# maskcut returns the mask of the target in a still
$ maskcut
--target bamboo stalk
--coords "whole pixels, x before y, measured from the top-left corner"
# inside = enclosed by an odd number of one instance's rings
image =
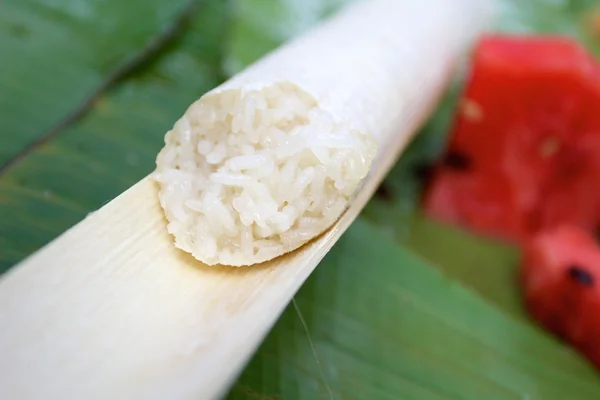
[[[409,37],[415,48],[440,49],[438,58],[418,57],[406,59],[399,78],[413,89],[402,102],[402,120],[394,132],[380,139],[380,150],[369,172],[343,216],[324,234],[297,250],[264,264],[243,268],[205,266],[186,253],[175,248],[158,201],[156,184],[147,177],[4,275],[0,283],[0,398],[7,399],[154,399],[213,399],[223,396],[297,290],[360,212],[406,145],[434,108],[452,73],[458,57],[484,27],[489,10],[481,0],[424,0],[439,17],[433,24],[428,14],[414,11],[423,9],[411,6],[413,0],[406,0],[405,15],[382,15],[374,24],[387,24],[391,34]],[[425,27],[430,34],[414,39],[410,33]],[[352,26],[346,26],[348,39],[369,32],[353,32]],[[454,51],[440,51],[450,46]]]

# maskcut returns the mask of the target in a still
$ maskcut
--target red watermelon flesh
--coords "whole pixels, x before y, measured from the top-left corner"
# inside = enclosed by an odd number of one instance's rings
[[[540,228],[555,226],[567,221],[587,230],[592,233],[600,233],[600,197],[598,193],[600,182],[600,167],[598,161],[589,148],[584,150],[572,149],[572,152],[565,151],[558,155],[558,161],[552,167],[551,174],[552,178],[543,183],[541,189],[542,199],[536,213],[532,214],[535,219],[534,226]]]
[[[576,226],[562,225],[543,232],[536,235],[525,245],[521,268],[521,276],[525,305],[531,316],[542,326],[576,348],[600,369],[600,249],[591,235]]]
[[[558,222],[571,222],[575,224],[598,225],[600,221],[600,180],[600,67],[581,46],[571,39],[559,37],[503,36],[486,36],[476,47],[469,77],[450,137],[445,157],[434,169],[432,179],[425,193],[425,207],[428,214],[435,218],[465,226],[480,232],[519,242],[535,231],[552,226]],[[575,191],[575,195],[567,207],[565,191]]]

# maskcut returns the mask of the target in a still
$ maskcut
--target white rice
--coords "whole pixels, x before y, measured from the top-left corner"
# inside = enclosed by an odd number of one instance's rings
[[[176,246],[208,265],[221,264],[239,266],[263,262],[298,248],[331,226],[340,215],[360,182],[366,175],[376,152],[376,143],[371,137],[333,120],[330,114],[320,109],[313,98],[291,83],[275,83],[260,90],[244,91],[231,89],[203,98],[192,104],[185,114],[165,136],[165,146],[159,154],[154,178],[160,185],[159,198],[169,224],[168,231],[174,236]]]

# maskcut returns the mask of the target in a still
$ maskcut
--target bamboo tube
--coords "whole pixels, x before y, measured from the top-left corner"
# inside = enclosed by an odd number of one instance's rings
[[[330,51],[337,56],[339,76],[327,75],[336,82],[312,86],[298,79],[298,83],[323,104],[328,95],[344,99],[329,103],[327,109],[341,120],[355,125],[355,129],[374,138],[379,149],[340,218],[322,235],[294,251],[263,264],[247,268],[208,267],[174,246],[158,198],[157,184],[147,177],[7,273],[0,281],[0,399],[212,399],[222,397],[300,286],[359,213],[403,149],[434,108],[459,58],[483,29],[491,14],[488,3],[481,0],[368,0],[346,10],[330,24],[313,31],[282,51],[291,61],[296,55],[309,58],[313,44],[322,58]],[[305,68],[280,63],[272,76]],[[305,65],[308,70],[320,67],[315,60]],[[354,59],[360,64],[357,68],[347,65]],[[367,109],[373,114],[360,116]],[[229,85],[238,85],[235,77]],[[358,94],[366,98],[351,99]],[[343,93],[346,81],[348,93]]]
[[[159,195],[175,245],[208,265],[220,264],[241,266],[264,262],[296,249],[323,232],[337,220],[371,167],[382,141],[393,135],[404,121],[412,101],[425,94],[431,94],[445,72],[437,60],[449,60],[472,34],[473,29],[455,30],[449,36],[439,35],[445,27],[451,30],[465,3],[457,2],[455,10],[437,0],[404,1],[400,0],[370,0],[356,3],[313,30],[283,46],[194,102],[166,135],[165,144],[157,159],[157,171],[153,176],[159,184]],[[406,60],[426,60],[415,70]],[[439,46],[416,46],[431,40],[439,40]],[[423,23],[416,24],[408,18],[421,14]],[[475,28],[480,21],[473,19],[468,21]],[[484,1],[478,8],[487,7]]]

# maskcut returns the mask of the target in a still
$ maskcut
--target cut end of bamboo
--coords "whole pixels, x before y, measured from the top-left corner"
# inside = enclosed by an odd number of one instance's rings
[[[159,157],[157,174],[176,174],[173,182],[159,185],[147,177],[16,267],[0,279],[0,367],[0,398],[39,399],[54,398],[109,399],[221,398],[300,286],[357,216],[407,144],[430,115],[453,74],[456,61],[484,29],[488,9],[482,0],[370,0],[354,5],[312,31],[286,45],[206,95],[206,110],[194,105],[167,136],[167,145]],[[180,247],[189,246],[186,253],[175,247],[166,227],[165,210],[170,223],[181,213],[220,219],[227,218],[219,207],[236,207],[233,224],[241,223],[232,238],[239,240],[240,254],[272,229],[279,228],[282,236],[289,221],[254,218],[247,203],[235,205],[233,195],[255,190],[255,207],[277,207],[262,199],[259,186],[225,185],[238,179],[230,171],[243,171],[242,180],[271,170],[263,162],[250,172],[257,159],[245,155],[260,155],[259,145],[268,149],[264,155],[276,164],[279,149],[286,160],[279,164],[277,188],[285,187],[280,200],[295,207],[297,228],[307,212],[317,212],[317,204],[300,205],[293,203],[316,195],[299,190],[314,185],[318,167],[338,158],[350,168],[330,179],[328,189],[339,191],[327,198],[348,200],[345,212],[323,234],[293,251],[252,268],[210,268],[191,257],[192,243],[179,242]],[[255,113],[269,97],[252,99],[257,88],[269,90],[275,82],[290,82],[303,90],[283,97],[275,93],[263,126],[283,131],[287,145],[271,148],[254,135],[254,123],[224,115],[255,101]],[[311,122],[324,125],[315,134],[319,146],[302,148],[306,153],[291,155],[313,134],[300,132]],[[202,142],[225,120],[228,137]],[[182,200],[169,198],[168,184],[186,191]],[[186,173],[196,169],[205,175],[207,188]],[[200,249],[210,263],[220,259],[213,249]],[[371,139],[379,148],[369,166]],[[231,94],[233,98],[222,109],[215,104]],[[277,103],[293,97],[296,105],[291,108]],[[227,204],[214,204],[222,193],[228,193]],[[207,233],[194,224],[196,239]],[[197,197],[207,201],[209,205],[189,202]],[[220,227],[227,238],[230,221]],[[243,229],[251,219],[252,235]],[[267,195],[273,196],[274,186],[266,186]],[[226,154],[215,148],[225,142]],[[193,114],[215,112],[210,118]],[[330,204],[332,216],[340,211]],[[331,223],[323,217],[322,226]],[[282,134],[270,132],[268,138]]]
[[[166,145],[157,157],[157,170],[153,176],[160,186],[159,198],[168,222],[167,229],[174,237],[176,246],[208,265],[223,264],[233,266],[241,266],[264,262],[296,249],[323,232],[338,219],[358,185],[366,175],[377,151],[377,144],[371,136],[353,129],[342,121],[336,121],[330,113],[320,107],[314,98],[288,81],[252,90],[230,89],[203,97],[192,105],[166,136]]]
[[[379,143],[399,128],[408,109],[419,96],[429,94],[448,66],[449,58],[474,30],[456,30],[448,9],[436,7],[440,0],[415,2],[372,0],[353,4],[329,21],[298,39],[291,41],[205,95],[191,105],[165,137],[165,146],[159,154],[154,178],[160,184],[160,202],[168,222],[167,228],[176,246],[207,265],[247,266],[268,261],[298,248],[320,234],[336,221],[371,168]],[[413,44],[419,40],[438,40],[438,47],[418,47]],[[443,27],[448,28],[448,39],[443,36]],[[410,17],[420,14],[427,16],[416,20]]]

